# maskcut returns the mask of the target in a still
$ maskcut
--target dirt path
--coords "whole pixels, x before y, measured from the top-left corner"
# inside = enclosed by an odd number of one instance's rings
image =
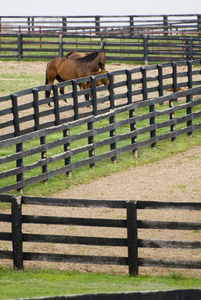
[[[101,178],[97,181],[92,181],[88,184],[82,184],[72,187],[65,191],[52,196],[70,198],[102,199],[129,200],[143,200],[176,201],[194,201],[201,202],[201,145],[185,152],[174,155],[168,158],[162,159],[154,163],[136,167],[132,167],[126,171],[113,174],[107,177]]]

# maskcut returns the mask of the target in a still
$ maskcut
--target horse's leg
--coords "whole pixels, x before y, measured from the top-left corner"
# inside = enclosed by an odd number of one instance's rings
[[[59,82],[63,82],[64,81],[58,74],[56,78],[58,81]],[[64,92],[64,87],[61,87],[60,90],[60,94],[62,94],[63,96]],[[65,99],[62,100],[66,103],[67,103],[67,100]]]
[[[90,97],[91,100],[92,98],[92,94],[90,93],[91,94],[86,94],[85,97],[85,101],[88,101]],[[86,87],[86,89],[91,88],[91,82],[87,82]]]
[[[45,84],[53,84],[55,79],[53,76],[49,76],[52,75],[47,73],[49,73],[48,69],[48,65],[47,64],[46,73],[46,77]],[[51,93],[51,90],[47,90],[46,92],[45,90],[45,98],[49,98]],[[51,105],[49,102],[48,105],[49,106],[51,107]]]
[[[64,87],[61,87],[60,90],[60,94],[64,95]],[[67,103],[67,100],[65,99],[62,100],[66,103]]]

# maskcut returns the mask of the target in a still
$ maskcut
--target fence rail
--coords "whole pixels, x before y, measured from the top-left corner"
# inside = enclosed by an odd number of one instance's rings
[[[62,56],[67,53],[74,50],[82,52],[89,52],[95,50],[99,50],[106,51],[106,56],[108,61],[137,62],[148,64],[148,62],[160,62],[185,60],[192,60],[199,59],[201,55],[201,51],[200,38],[191,36],[162,36],[164,37],[143,35],[130,37],[115,35],[116,36],[102,34],[98,36],[83,35],[51,34],[24,33],[16,34],[1,33],[0,36],[0,58],[17,59],[20,61],[23,59],[51,59],[58,56]]]
[[[0,195],[0,202],[3,203],[11,204],[11,214],[1,213],[0,218],[1,222],[12,223],[12,232],[0,232],[0,240],[8,241],[12,242],[12,250],[0,250],[0,259],[13,259],[13,266],[17,269],[23,269],[23,261],[49,261],[67,263],[75,263],[117,265],[128,266],[130,275],[136,275],[139,271],[139,267],[201,269],[201,261],[197,260],[165,259],[160,258],[138,257],[138,248],[183,249],[192,250],[201,249],[201,242],[197,240],[188,241],[184,240],[177,241],[173,240],[157,239],[150,239],[138,238],[138,231],[145,229],[175,230],[187,231],[191,232],[201,230],[201,226],[200,222],[172,221],[158,221],[138,219],[138,211],[154,210],[157,211],[170,210],[172,215],[175,210],[184,211],[187,217],[189,212],[201,210],[201,203],[180,203],[148,201],[79,200],[71,199],[60,199],[20,196],[4,195]],[[37,243],[42,243],[48,245],[52,244],[91,245],[110,247],[127,247],[127,256],[112,256],[107,254],[99,256],[90,254],[86,255],[75,254],[63,253],[37,252],[23,250],[27,243],[34,243],[35,247]],[[115,211],[120,209],[124,211],[119,218],[102,218],[78,217],[65,217],[70,214],[63,211],[67,208],[72,208],[72,207],[88,209],[105,209],[109,208]],[[61,234],[62,229],[56,230],[59,234],[51,234],[51,229],[46,229],[45,234],[42,234],[42,224],[54,225],[58,228],[65,225],[65,230],[71,226],[79,226],[79,236]],[[123,228],[127,231],[123,237],[100,237],[101,228],[108,228]],[[48,207],[62,208],[64,216],[47,216]],[[91,228],[96,227],[95,236],[89,236],[89,232],[87,229],[86,236],[82,236],[82,226]],[[40,223],[40,234],[32,233],[29,224],[35,224],[34,228]],[[40,209],[40,215],[33,214],[34,207],[45,206],[45,216]],[[31,205],[33,209],[25,209]],[[28,214],[21,212],[25,210]],[[25,223],[28,227],[25,230]],[[123,219],[122,214],[125,216]]]
[[[190,34],[201,35],[201,14],[188,14],[186,15],[145,15],[113,16],[55,16],[23,16],[0,16],[0,33],[30,33],[37,32],[41,34],[50,33],[57,33],[80,34],[85,35],[87,34],[96,35],[104,33],[105,35],[109,34],[114,35],[118,34],[122,36],[130,36],[139,34],[156,35],[163,35]]]

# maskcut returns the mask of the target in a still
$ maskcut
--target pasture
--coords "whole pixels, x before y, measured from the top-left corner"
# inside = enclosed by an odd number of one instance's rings
[[[78,186],[73,186],[59,193],[57,189],[52,189],[43,185],[43,192],[52,196],[61,198],[110,199],[142,200],[179,201],[200,201],[201,196],[200,181],[201,156],[200,139],[200,132],[197,132],[192,139],[183,136],[177,139],[177,143],[167,142],[157,146],[157,149],[140,149],[138,161],[133,157],[130,164],[124,165],[124,172],[119,172],[109,176],[110,170],[113,166],[106,164],[105,169],[104,177],[100,178],[98,173],[94,176],[99,180],[93,180],[87,184],[80,184],[83,178],[77,181]],[[1,62],[2,67],[0,71],[0,78],[4,77],[4,82],[9,84],[2,84],[3,91],[1,96],[8,94],[27,87],[40,85],[44,84],[46,62],[13,62]],[[65,265],[68,269],[91,272],[89,271],[95,271],[94,267],[73,265]],[[111,64],[107,66],[108,71],[120,69],[128,69],[134,67],[130,65]],[[194,271],[191,270],[182,272],[186,275],[191,275],[200,277],[200,270]],[[168,251],[164,255],[169,255],[174,258],[177,255],[181,258],[187,254],[175,253],[175,251]],[[199,212],[193,216],[183,216],[187,222],[191,218],[201,221]],[[124,275],[125,270],[103,269],[102,267],[101,272],[109,272],[113,271]],[[113,214],[113,211],[96,211],[97,215]],[[144,272],[156,275],[161,273],[161,269],[156,271],[152,269]],[[51,268],[52,267],[63,268],[61,264],[53,265],[44,263],[45,267]],[[170,217],[168,212],[157,216],[161,219],[166,219]],[[169,158],[157,159],[166,155],[175,154]],[[191,253],[197,257],[200,255],[196,250]],[[196,240],[200,236],[200,232],[195,232]],[[96,170],[90,170],[92,177]],[[33,194],[33,189],[30,188],[29,194]],[[189,238],[188,233],[184,232],[185,237]],[[159,234],[160,232],[149,233],[146,234]],[[98,254],[100,250],[96,246],[96,251]],[[168,274],[170,270],[165,270],[164,273]],[[178,148],[181,143],[183,148]],[[154,213],[149,217],[154,218]],[[172,234],[167,231],[167,236]],[[182,152],[188,149],[191,149],[186,152]],[[69,229],[75,231],[73,227]],[[33,266],[38,266],[35,262]],[[34,187],[34,193],[37,193]],[[71,211],[72,214],[77,212]],[[118,171],[123,170],[117,168]],[[67,177],[64,181],[68,181]],[[85,251],[82,247],[81,251]]]

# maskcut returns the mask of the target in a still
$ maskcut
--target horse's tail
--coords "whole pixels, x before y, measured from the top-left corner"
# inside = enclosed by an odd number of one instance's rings
[[[46,90],[45,93],[45,98],[48,98],[50,95],[50,91]],[[47,67],[46,69],[45,82],[46,86],[48,83],[47,71]]]

